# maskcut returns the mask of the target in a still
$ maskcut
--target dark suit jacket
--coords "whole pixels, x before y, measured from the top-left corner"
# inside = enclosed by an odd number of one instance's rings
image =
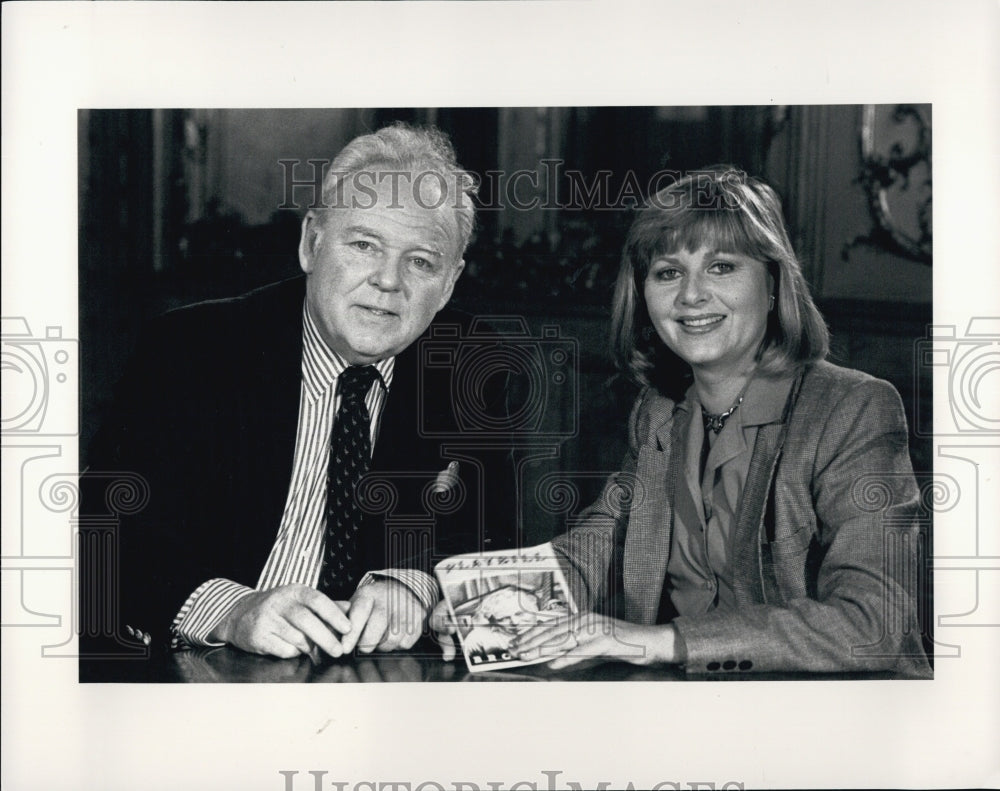
[[[783,419],[760,427],[732,534],[730,558],[737,609],[676,618],[672,621],[687,647],[687,671],[894,671],[919,678],[931,674],[921,644],[915,609],[918,493],[907,450],[907,429],[899,396],[889,383],[823,362],[810,366],[794,385]],[[602,496],[579,526],[555,541],[570,567],[569,582],[585,609],[602,607],[633,623],[654,624],[660,611],[673,527],[672,478],[683,476],[683,450],[690,412],[649,388],[638,399],[629,424],[630,449],[620,473],[610,477]]]
[[[88,653],[113,653],[133,639],[128,628],[150,634],[154,645],[166,644],[169,625],[187,597],[205,580],[220,576],[254,587],[271,550],[284,509],[292,470],[301,385],[302,317],[305,278],[297,278],[230,299],[203,303],[170,312],[153,323],[118,388],[110,417],[93,444],[90,467],[81,478],[81,644]],[[416,567],[431,572],[433,560],[460,552],[503,548],[514,543],[513,477],[502,433],[470,446],[455,425],[447,376],[421,377],[418,342],[398,355],[373,457],[367,521],[363,531],[363,568]],[[450,460],[460,460],[458,487],[438,498],[427,490]],[[484,408],[503,412],[504,388],[502,381],[484,396]],[[432,326],[469,324],[466,316],[447,310],[440,312]],[[426,436],[425,426],[434,426],[434,436]]]

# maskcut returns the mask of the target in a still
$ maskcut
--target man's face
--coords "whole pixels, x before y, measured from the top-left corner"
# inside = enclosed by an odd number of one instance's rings
[[[350,364],[368,364],[398,354],[424,332],[437,312],[447,303],[464,263],[459,257],[459,235],[455,213],[447,200],[423,190],[416,196],[411,178],[385,178],[373,186],[367,181],[359,191],[348,178],[336,208],[316,213],[310,211],[304,220],[299,250],[300,265],[308,277],[306,298],[310,313],[327,343]]]

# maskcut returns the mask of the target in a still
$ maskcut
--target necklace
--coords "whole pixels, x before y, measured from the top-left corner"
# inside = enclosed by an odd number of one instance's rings
[[[747,389],[753,377],[751,376],[747,381],[732,406],[727,410],[719,414],[715,414],[708,412],[702,405],[702,413],[706,431],[711,431],[717,435],[721,432],[727,421],[742,403]]]

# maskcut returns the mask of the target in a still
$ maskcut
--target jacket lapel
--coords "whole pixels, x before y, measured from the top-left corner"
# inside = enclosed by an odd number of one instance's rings
[[[235,395],[234,404],[239,413],[239,435],[232,439],[240,449],[238,456],[248,467],[250,500],[237,506],[248,509],[235,522],[239,524],[261,523],[268,529],[240,531],[249,545],[249,562],[258,574],[271,550],[277,528],[281,521],[292,473],[301,388],[302,322],[305,278],[297,278],[252,298],[247,307],[246,336],[233,340],[245,351],[244,374],[245,389]]]
[[[750,463],[745,487],[738,506],[735,528],[731,537],[731,573],[737,605],[742,606],[776,600],[776,589],[772,574],[764,574],[761,551],[761,537],[766,506],[780,451],[784,426],[780,423],[772,423],[758,427],[756,442]]]
[[[655,431],[655,444],[647,442],[639,448],[636,473],[638,482],[643,488],[633,500],[624,550],[623,582],[625,603],[624,619],[637,623],[656,623],[670,550],[673,518],[674,455],[681,448],[689,419],[687,410],[677,409]]]
[[[421,341],[431,335],[429,328],[424,335],[396,356],[391,387],[387,395],[377,440],[373,451],[372,470],[389,472],[439,472],[445,463],[441,454],[442,442],[441,426],[446,426],[454,434],[454,425],[440,416],[450,414],[451,392],[441,387],[446,380],[424,376],[421,383],[420,368],[421,364],[420,349]],[[438,322],[453,321],[449,312],[446,318],[438,318]],[[431,433],[427,426],[436,426],[436,433]]]
[[[639,449],[636,474],[644,490],[633,500],[625,542],[623,578],[625,604],[623,616],[634,623],[656,623],[670,551],[674,513],[674,486],[684,485],[681,461],[691,415],[690,409],[662,400],[673,412],[661,417],[657,428]],[[730,555],[735,596],[740,606],[766,601],[779,601],[778,590],[770,563],[769,546],[764,553],[761,546],[767,506],[791,411],[801,385],[801,373],[792,386],[780,418],[759,426],[745,485],[737,510]]]
[[[759,426],[744,488],[737,510],[735,527],[731,539],[731,574],[737,603],[740,607],[756,603],[779,603],[781,598],[773,568],[770,545],[765,539],[765,522],[770,512],[769,505],[773,497],[773,482],[787,433],[788,423],[801,386],[803,374],[799,373],[792,384],[780,418]]]
[[[415,461],[414,456],[419,447],[417,429],[419,403],[416,388],[416,363],[414,350],[410,348],[397,355],[393,372],[393,383],[387,395],[372,461],[372,469],[397,472],[412,467]]]
[[[371,471],[377,478],[390,482],[395,495],[395,501],[391,512],[377,514],[373,517],[381,521],[392,516],[430,517],[423,495],[424,489],[447,464],[442,452],[443,444],[440,438],[421,435],[429,419],[424,413],[446,403],[451,394],[436,392],[436,388],[419,390],[419,340],[396,356],[392,383],[386,398],[378,435],[373,452]],[[469,475],[470,471],[463,466],[461,474]],[[474,490],[470,490],[469,497],[474,497]]]

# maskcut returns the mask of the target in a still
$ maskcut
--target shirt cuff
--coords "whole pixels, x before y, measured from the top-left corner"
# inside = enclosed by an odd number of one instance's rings
[[[669,625],[673,632],[674,640],[674,663],[685,667],[687,663],[687,646],[684,638],[680,631],[673,625]]]
[[[431,610],[440,598],[438,584],[435,578],[425,572],[414,569],[386,569],[366,573],[359,584],[358,588],[379,578],[393,579],[405,585],[418,599],[427,611]]]
[[[176,616],[171,627],[171,648],[196,647],[218,647],[226,644],[220,641],[211,641],[207,638],[211,632],[239,601],[255,591],[253,589],[223,578],[214,578],[202,584],[187,599]]]

